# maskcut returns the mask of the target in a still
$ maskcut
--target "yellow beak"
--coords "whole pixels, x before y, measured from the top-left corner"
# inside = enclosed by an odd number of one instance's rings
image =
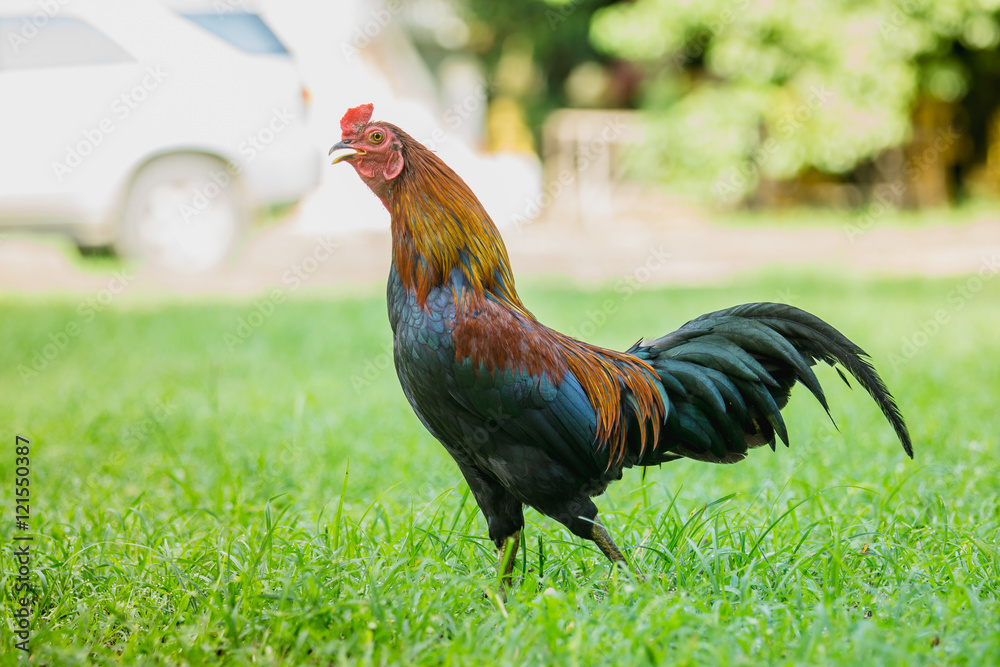
[[[366,152],[353,148],[342,141],[332,146],[327,156],[336,154],[331,164],[336,164],[341,161],[354,156],[355,155],[364,155]]]

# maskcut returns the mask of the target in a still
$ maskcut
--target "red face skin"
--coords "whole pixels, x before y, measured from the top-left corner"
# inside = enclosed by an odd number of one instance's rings
[[[402,143],[389,125],[379,122],[350,123],[350,115],[357,110],[352,109],[342,122],[342,140],[330,150],[350,149],[356,152],[338,156],[333,162],[346,161],[353,166],[361,178],[388,208],[388,196],[391,183],[402,171],[404,165],[402,153]]]

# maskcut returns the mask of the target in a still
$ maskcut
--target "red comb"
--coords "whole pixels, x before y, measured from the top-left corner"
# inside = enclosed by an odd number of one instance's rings
[[[359,127],[364,125],[370,121],[373,113],[373,104],[369,103],[349,109],[343,117],[340,123],[341,129],[344,136],[351,134],[357,131]]]

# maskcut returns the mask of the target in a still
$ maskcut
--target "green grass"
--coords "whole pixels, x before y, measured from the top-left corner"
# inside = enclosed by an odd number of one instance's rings
[[[854,229],[861,234],[876,228],[890,227],[910,230],[943,225],[955,228],[985,220],[997,220],[998,200],[991,198],[970,198],[953,205],[931,208],[909,209],[896,209],[886,208],[877,201],[855,209],[842,209],[826,207],[792,206],[786,208],[750,209],[739,209],[717,212],[711,217],[712,222],[723,226],[742,227],[762,227],[831,228]]]
[[[448,455],[422,428],[405,403],[387,355],[390,338],[383,299],[312,294],[282,303],[241,341],[239,323],[255,310],[253,301],[175,302],[127,293],[86,323],[77,309],[81,296],[0,298],[0,422],[4,444],[0,478],[8,511],[13,505],[14,435],[30,437],[37,594],[33,620],[33,660],[40,664],[512,664],[788,664],[1000,665],[998,420],[1000,279],[964,299],[954,298],[965,279],[873,282],[776,274],[717,289],[644,289],[633,295],[537,287],[521,290],[529,306],[548,323],[618,347],[674,328],[697,314],[743,301],[788,298],[834,323],[871,352],[909,420],[917,457],[908,461],[867,395],[845,388],[831,369],[821,369],[839,432],[801,387],[786,414],[793,446],[760,451],[734,467],[684,461],[628,475],[597,500],[609,529],[646,577],[641,583],[611,569],[597,550],[531,510],[513,594],[505,605],[496,597],[495,558],[482,518]],[[3,582],[0,662],[15,663],[10,622],[14,528],[10,510],[1,524]],[[82,328],[38,375],[22,380],[22,368],[70,321]],[[910,351],[903,347],[942,308],[948,321]],[[608,298],[621,308],[603,326],[595,313]]]

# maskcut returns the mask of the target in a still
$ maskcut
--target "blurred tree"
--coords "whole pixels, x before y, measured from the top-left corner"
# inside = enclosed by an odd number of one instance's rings
[[[905,180],[901,187],[925,179],[929,171],[945,172],[962,152],[975,152],[976,139],[984,139],[1000,105],[996,54],[1000,38],[1000,0],[802,0],[789,2],[736,0],[637,0],[600,9],[592,17],[590,41],[605,54],[642,64],[645,76],[641,104],[652,118],[648,140],[637,150],[635,170],[646,177],[667,181],[695,195],[728,202],[738,201],[755,192],[762,180],[783,180],[810,173],[844,174],[863,166],[885,166]],[[914,137],[914,110],[925,107],[924,118],[943,118],[929,110],[959,102],[968,96],[977,101],[974,111],[947,116],[961,131],[931,126],[929,136]],[[920,155],[899,154],[897,160],[877,160],[890,149],[904,145],[919,138]]]
[[[619,106],[629,103],[629,96],[635,87],[620,86],[627,77],[611,77],[608,65],[615,57],[597,50],[589,41],[590,21],[595,10],[611,5],[616,0],[512,0],[501,3],[489,0],[463,0],[471,35],[468,46],[483,62],[488,72],[491,96],[515,99],[524,107],[530,127],[539,128],[547,115],[554,109],[569,106]],[[528,69],[521,67],[526,61]]]

